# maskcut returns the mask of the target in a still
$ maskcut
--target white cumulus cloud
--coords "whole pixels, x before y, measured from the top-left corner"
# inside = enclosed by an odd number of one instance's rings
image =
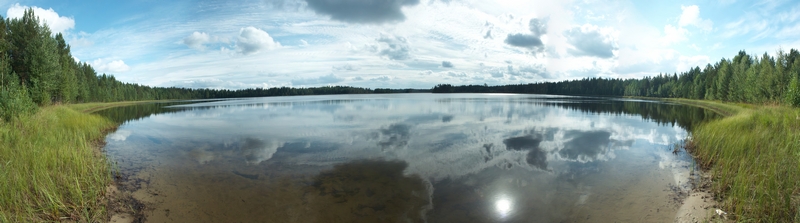
[[[241,29],[236,43],[237,51],[245,55],[248,55],[257,53],[263,50],[275,49],[281,46],[280,43],[274,41],[272,37],[266,32],[260,29],[250,26]]]
[[[681,6],[682,13],[679,19],[679,26],[683,27],[685,26],[692,25],[705,31],[710,31],[713,27],[713,22],[708,19],[704,19],[700,18],[700,8],[696,5],[691,5],[689,6]]]
[[[95,68],[95,70],[99,73],[119,73],[126,72],[130,70],[129,66],[125,64],[123,60],[113,60],[101,59],[97,59],[89,63]]]
[[[699,29],[706,32],[713,30],[713,22],[708,19],[702,19],[700,16],[700,8],[696,5],[691,5],[689,6],[681,6],[682,13],[679,17],[677,27],[670,24],[665,25],[664,30],[665,35],[662,39],[662,42],[667,45],[687,40],[690,33],[685,27],[692,26],[696,27]]]
[[[21,4],[17,3],[8,8],[6,16],[9,18],[19,18],[23,17],[24,13],[28,8],[32,8],[36,16],[44,23],[50,28],[53,33],[62,33],[66,31],[74,28],[75,24],[74,19],[69,17],[61,16],[51,8],[45,9],[38,7],[34,6],[32,7],[20,5]]]
[[[183,39],[182,42],[185,46],[186,45],[191,48],[198,50],[205,50],[207,44],[218,43],[227,43],[229,39],[211,35],[205,32],[200,32],[196,31],[191,34]]]

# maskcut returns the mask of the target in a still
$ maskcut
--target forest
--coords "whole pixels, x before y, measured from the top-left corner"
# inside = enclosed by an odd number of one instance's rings
[[[798,82],[800,77],[800,51],[791,48],[788,53],[778,49],[775,57],[765,53],[760,57],[748,54],[742,50],[731,59],[723,59],[713,64],[708,64],[704,68],[696,67],[682,73],[665,74],[639,79],[595,78],[588,78],[555,82],[545,82],[524,84],[495,86],[477,85],[453,86],[449,84],[439,84],[431,90],[435,93],[519,93],[594,96],[627,96],[715,100],[729,102],[740,102],[758,104],[781,104],[793,106],[800,106],[800,87]]]

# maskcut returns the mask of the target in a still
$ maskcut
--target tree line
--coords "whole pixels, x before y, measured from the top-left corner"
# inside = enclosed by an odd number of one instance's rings
[[[637,79],[603,78],[585,78],[578,80],[570,80],[555,82],[544,82],[524,84],[494,86],[476,85],[453,86],[448,84],[439,84],[431,90],[435,93],[521,93],[544,94],[610,96],[630,96],[699,99],[762,104],[781,104],[795,106],[800,106],[800,51],[791,48],[788,53],[779,49],[774,57],[766,53],[761,56],[749,55],[744,51],[740,51],[731,59],[724,58],[713,64],[707,64],[704,68],[696,67],[682,73],[665,74]]]

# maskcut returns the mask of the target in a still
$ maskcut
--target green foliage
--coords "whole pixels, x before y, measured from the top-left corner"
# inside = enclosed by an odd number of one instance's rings
[[[36,106],[28,95],[27,87],[19,85],[14,74],[4,75],[8,83],[0,87],[0,119],[8,121],[10,120],[19,114],[31,114],[36,110]]]
[[[788,87],[786,95],[785,103],[789,105],[797,107],[800,106],[800,85],[800,81],[798,77],[794,77],[791,81]]]

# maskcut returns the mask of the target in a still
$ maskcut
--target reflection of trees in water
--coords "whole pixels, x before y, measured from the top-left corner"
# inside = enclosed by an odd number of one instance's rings
[[[416,175],[405,176],[403,172],[409,164],[402,161],[369,160],[360,160],[337,165],[330,170],[324,171],[311,178],[310,182],[306,183],[288,178],[284,178],[268,185],[267,190],[268,195],[266,205],[262,207],[272,219],[261,219],[268,222],[425,222],[425,213],[432,208],[431,197],[432,190],[424,180]]]
[[[184,108],[166,108],[166,106],[186,104],[191,102],[171,102],[169,103],[147,103],[128,106],[115,107],[98,111],[93,113],[107,118],[118,123],[123,123],[143,119],[155,114],[170,113],[175,113],[187,110]]]
[[[638,115],[648,121],[652,121],[661,124],[666,124],[677,125],[691,132],[693,126],[705,121],[720,117],[718,114],[713,111],[693,106],[647,101],[639,101],[609,98],[585,97],[570,97],[547,95],[537,95],[536,97],[520,98],[516,98],[512,97],[500,99],[480,98],[449,98],[437,99],[436,101],[440,103],[453,103],[457,102],[464,103],[482,103],[493,102],[493,105],[499,105],[498,102],[511,106],[518,105],[531,105],[540,106],[557,107],[590,113],[605,114],[619,114]],[[503,106],[491,107],[491,114],[503,113]],[[524,111],[512,111],[516,114],[522,116],[531,116],[535,113],[525,114]],[[507,115],[511,115],[510,111]]]
[[[603,114],[629,114],[640,115],[643,119],[666,125],[666,124],[677,125],[689,131],[695,126],[702,122],[714,119],[721,116],[712,111],[697,107],[685,105],[681,105],[656,102],[630,101],[601,99],[589,101],[581,101],[586,98],[575,98],[573,103],[541,103],[547,105],[560,107],[585,112]]]

